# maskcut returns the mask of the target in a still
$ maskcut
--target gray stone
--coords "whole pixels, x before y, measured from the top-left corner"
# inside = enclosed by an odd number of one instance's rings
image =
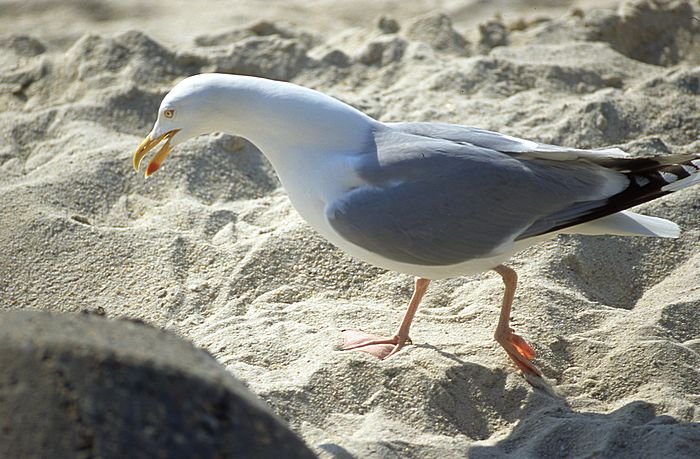
[[[455,30],[449,17],[444,14],[431,14],[417,18],[407,26],[405,34],[408,39],[415,41],[422,41],[429,44],[436,50],[456,54],[461,56],[465,56],[469,55],[469,43],[462,35]]]
[[[51,314],[47,312],[14,310],[0,312],[0,458],[70,457],[131,458],[268,458],[311,458],[316,456],[266,406],[225,370],[208,354],[172,334],[135,322],[110,320],[94,315]]]

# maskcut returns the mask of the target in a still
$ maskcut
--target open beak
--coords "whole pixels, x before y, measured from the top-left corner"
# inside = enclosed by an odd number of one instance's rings
[[[150,161],[145,172],[145,177],[147,178],[159,169],[172,149],[170,142],[173,137],[180,129],[174,129],[163,134],[155,139],[151,139],[150,134],[142,141],[133,155],[133,168],[138,172],[140,164],[145,155],[151,150],[165,139],[165,143]]]

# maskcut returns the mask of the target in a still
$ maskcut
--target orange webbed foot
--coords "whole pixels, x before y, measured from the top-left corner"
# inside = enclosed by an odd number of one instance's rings
[[[364,352],[372,355],[381,360],[388,358],[396,353],[408,342],[410,343],[410,337],[402,337],[395,335],[391,337],[383,337],[370,334],[357,330],[346,329],[342,330],[343,340],[342,350],[354,350]]]
[[[497,333],[495,338],[508,354],[511,359],[522,372],[528,375],[539,377],[543,377],[541,370],[531,362],[537,356],[534,348],[522,337],[514,333],[512,329],[509,329],[508,332],[501,334]]]

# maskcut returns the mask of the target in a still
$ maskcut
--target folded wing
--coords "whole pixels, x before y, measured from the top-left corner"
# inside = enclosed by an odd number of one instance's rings
[[[473,259],[494,256],[508,249],[516,241],[558,231],[601,218],[692,184],[698,180],[697,156],[691,155],[644,158],[631,158],[618,149],[584,150],[543,145],[488,131],[458,126],[421,123],[394,124],[374,135],[375,143],[359,156],[355,170],[366,184],[347,191],[343,196],[327,205],[326,216],[332,227],[345,238],[364,248],[396,261],[421,265],[450,265]],[[627,222],[624,218],[610,218],[608,222]]]

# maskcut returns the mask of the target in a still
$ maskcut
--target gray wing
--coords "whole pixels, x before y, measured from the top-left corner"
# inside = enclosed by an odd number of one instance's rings
[[[387,125],[398,132],[430,138],[446,140],[463,145],[474,145],[517,156],[527,159],[565,160],[586,159],[598,162],[613,160],[617,158],[629,158],[628,154],[618,148],[592,149],[579,149],[540,143],[507,135],[492,131],[473,127],[443,123],[388,123]]]
[[[499,248],[523,236],[536,222],[549,218],[562,212],[577,214],[572,208],[580,204],[586,207],[624,189],[630,181],[622,174],[585,161],[548,161],[535,158],[525,161],[497,149],[508,150],[508,137],[504,140],[493,135],[490,148],[469,142],[423,135],[393,127],[375,133],[375,145],[362,155],[357,166],[357,173],[367,184],[349,191],[326,208],[326,215],[331,226],[345,238],[358,245],[392,260],[419,265],[447,265],[497,254]]]
[[[521,239],[562,229],[596,219],[649,201],[694,183],[688,176],[697,174],[699,154],[672,154],[660,156],[632,157],[618,148],[579,149],[539,143],[478,128],[442,123],[389,123],[390,128],[402,133],[435,139],[446,140],[467,147],[474,146],[504,153],[521,161],[529,167],[543,167],[552,173],[552,168],[563,168],[569,190],[581,193],[572,204],[552,214],[540,218],[516,238]],[[590,190],[574,185],[578,181],[589,184],[588,172],[607,177],[606,187],[601,189],[597,197],[591,197]],[[614,193],[609,192],[620,186],[622,176],[626,177],[626,186]]]

